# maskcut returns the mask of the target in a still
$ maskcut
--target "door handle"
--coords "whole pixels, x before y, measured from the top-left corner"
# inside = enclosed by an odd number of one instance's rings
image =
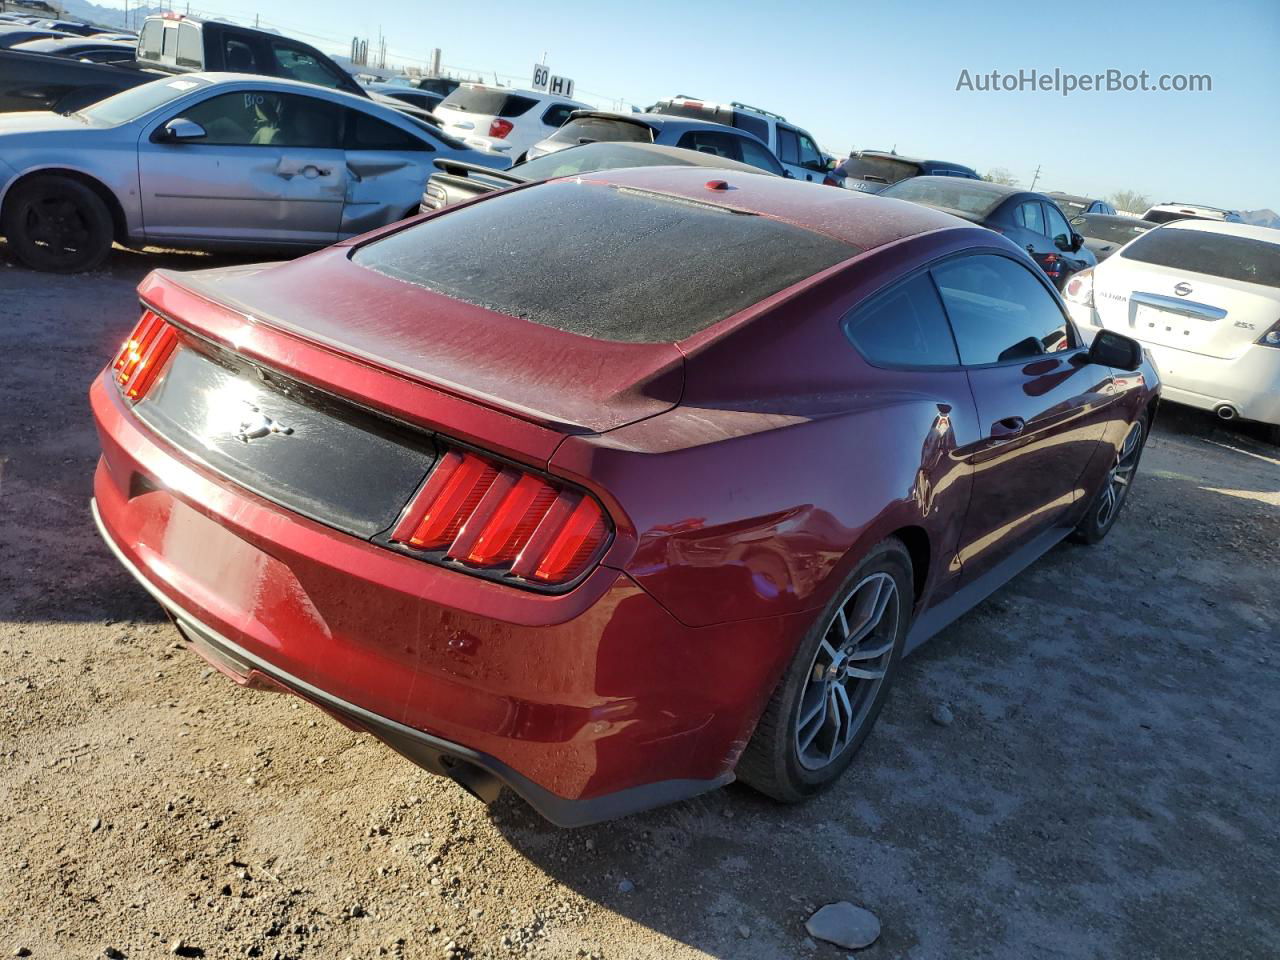
[[[1014,416],[1004,418],[995,422],[991,429],[991,439],[998,441],[1006,441],[1011,440],[1021,435],[1025,428],[1025,420],[1020,417]]]

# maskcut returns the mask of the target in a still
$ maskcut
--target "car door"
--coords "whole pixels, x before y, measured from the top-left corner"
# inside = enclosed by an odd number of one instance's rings
[[[777,125],[778,157],[790,175],[796,179],[810,181],[821,181],[825,174],[825,165],[821,152],[810,136],[800,131],[780,123]]]
[[[342,237],[357,235],[417,213],[428,178],[433,171],[432,162],[439,152],[424,138],[372,113],[354,108],[346,108],[345,160],[348,182],[339,231]]]
[[[960,539],[959,555],[965,583],[980,577],[1061,520],[1084,493],[1080,483],[1112,419],[1123,417],[1111,369],[1087,363],[1087,352],[1061,304],[1044,279],[1015,258],[994,252],[965,255],[945,261],[932,269],[977,406],[980,439],[956,453],[973,466],[973,488]]]
[[[325,245],[336,241],[343,208],[347,176],[341,138],[341,109],[323,99],[262,89],[244,89],[206,97],[163,116],[144,130],[138,144],[139,183],[145,234],[149,239]],[[188,131],[196,135],[180,139],[167,135],[167,123],[181,119],[197,125]]]

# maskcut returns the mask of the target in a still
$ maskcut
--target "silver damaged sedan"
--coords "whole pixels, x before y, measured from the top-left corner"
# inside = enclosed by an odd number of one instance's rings
[[[246,248],[301,249],[320,247],[415,214],[434,160],[445,157],[505,170],[508,158],[472,149],[425,122],[347,93],[282,79],[237,74],[193,73],[140,85],[68,116],[43,112],[0,114],[0,231],[19,260],[34,269],[71,273],[100,265],[113,243],[206,249]]]

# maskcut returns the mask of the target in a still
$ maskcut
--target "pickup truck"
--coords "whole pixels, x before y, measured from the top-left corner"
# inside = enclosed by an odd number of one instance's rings
[[[140,34],[136,59],[127,63],[89,64],[67,58],[0,50],[0,112],[23,110],[50,110],[68,114],[128,88],[174,73],[218,71],[273,76],[306,82],[362,96],[434,124],[439,123],[429,111],[397,99],[370,92],[322,52],[306,44],[264,30],[170,14],[146,17]]]

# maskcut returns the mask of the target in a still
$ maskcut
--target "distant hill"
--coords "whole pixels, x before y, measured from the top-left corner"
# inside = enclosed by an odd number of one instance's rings
[[[96,4],[87,0],[60,0],[64,18],[102,26],[124,29],[136,29],[147,15],[163,13],[166,8],[160,6],[150,7],[131,7],[129,11],[129,25],[126,25],[124,10],[120,8]]]
[[[1280,228],[1280,215],[1268,208],[1264,209],[1251,211],[1240,211],[1241,215],[1246,223],[1268,227],[1276,228]]]

